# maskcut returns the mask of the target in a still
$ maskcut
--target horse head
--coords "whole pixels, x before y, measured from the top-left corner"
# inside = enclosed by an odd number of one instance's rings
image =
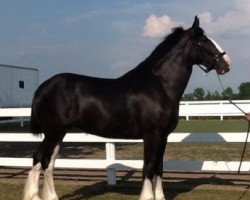
[[[192,40],[191,54],[191,58],[193,62],[193,64],[202,65],[206,67],[206,69],[201,68],[206,72],[208,72],[214,69],[220,75],[222,75],[228,72],[230,68],[229,66],[230,64],[230,59],[229,57],[223,49],[212,39],[206,36],[204,30],[200,27],[199,23],[199,19],[196,15],[192,26],[188,31]]]

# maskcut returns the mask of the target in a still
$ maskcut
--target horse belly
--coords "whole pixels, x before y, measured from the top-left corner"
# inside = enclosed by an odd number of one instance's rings
[[[95,110],[93,113],[93,109],[88,108],[91,110],[86,111],[85,109],[85,113],[81,119],[81,121],[79,127],[83,130],[91,134],[97,135],[103,137],[109,138],[130,139],[141,139],[142,137],[142,132],[139,132],[135,125],[129,123],[128,119],[122,119],[119,117],[113,117],[115,116],[110,117],[105,114],[104,114],[99,110]]]

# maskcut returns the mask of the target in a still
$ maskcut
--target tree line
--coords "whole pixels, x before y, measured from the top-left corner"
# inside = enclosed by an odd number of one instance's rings
[[[182,101],[187,101],[206,100],[226,100],[230,98],[232,99],[239,100],[250,100],[250,82],[244,82],[243,84],[242,82],[238,88],[238,93],[234,93],[233,89],[230,87],[224,88],[226,89],[222,92],[221,93],[217,91],[214,92],[206,91],[202,88],[199,87],[195,89],[194,90],[192,93],[184,94],[182,98]]]

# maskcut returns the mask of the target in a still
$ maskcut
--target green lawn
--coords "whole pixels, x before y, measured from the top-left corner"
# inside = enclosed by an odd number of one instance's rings
[[[187,121],[182,119],[180,119],[178,124],[175,130],[175,132],[239,132],[246,131],[247,127],[248,124],[246,120],[242,119],[229,119],[221,121],[218,119],[209,119],[191,120]],[[22,129],[20,126],[21,125],[17,123],[5,124],[0,124],[0,132],[29,132],[29,124],[27,121]]]
[[[209,119],[205,120],[206,119],[202,120],[192,120],[188,121],[184,120],[179,120],[179,122],[175,130],[175,132],[222,132],[246,132],[248,126],[248,122],[246,120],[242,119],[238,119],[232,120],[234,119],[228,120],[230,119],[221,121],[219,120],[213,120]]]

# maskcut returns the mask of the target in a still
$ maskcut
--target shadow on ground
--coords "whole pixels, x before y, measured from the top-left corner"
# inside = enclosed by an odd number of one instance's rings
[[[61,200],[76,200],[89,199],[92,197],[94,197],[107,194],[108,193],[116,193],[119,195],[134,195],[139,197],[140,192],[142,183],[138,181],[133,181],[123,182],[125,181],[118,182],[116,186],[108,186],[106,181],[102,181],[102,182],[95,183],[91,185],[82,187],[81,188],[74,191],[70,194],[63,195],[60,199]],[[166,196],[166,199],[170,200],[174,200],[178,195],[191,191],[195,188],[200,185],[206,184],[221,185],[226,186],[235,185],[232,181],[228,180],[221,179],[214,177],[211,177],[207,178],[200,178],[193,180],[193,179],[175,182],[168,182],[164,181],[164,192]]]

